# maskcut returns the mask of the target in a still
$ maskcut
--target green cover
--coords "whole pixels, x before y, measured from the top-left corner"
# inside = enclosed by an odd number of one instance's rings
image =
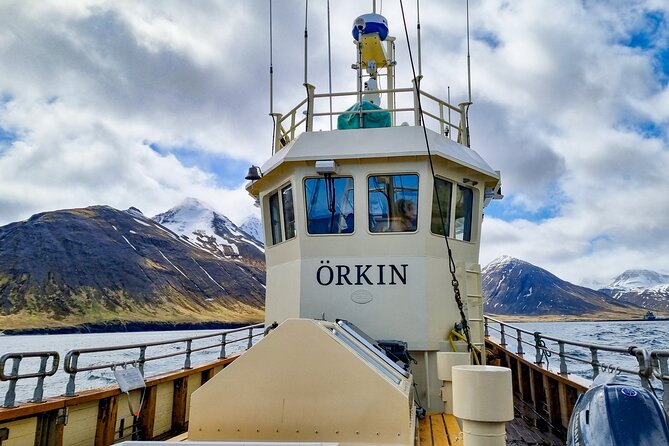
[[[338,117],[337,129],[341,130],[354,129],[360,128],[358,111],[360,110],[360,104],[356,103],[347,110],[348,113],[343,114]],[[385,112],[365,113],[363,116],[363,123],[364,128],[372,128],[391,127],[391,119],[390,112]],[[380,107],[368,101],[362,101],[362,110],[381,110]]]

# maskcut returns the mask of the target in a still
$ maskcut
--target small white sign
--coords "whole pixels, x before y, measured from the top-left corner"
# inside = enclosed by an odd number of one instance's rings
[[[144,379],[139,369],[135,367],[130,367],[126,368],[118,368],[114,370],[114,375],[121,391],[126,393],[132,390],[138,389],[147,387],[146,386]]]

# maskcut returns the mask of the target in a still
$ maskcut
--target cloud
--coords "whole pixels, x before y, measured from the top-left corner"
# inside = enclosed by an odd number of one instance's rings
[[[269,1],[200,1],[196,3],[83,0],[71,2],[5,1],[0,7],[0,224],[28,217],[32,212],[105,203],[119,208],[138,207],[149,216],[165,210],[191,195],[213,204],[236,222],[257,211],[242,187],[245,164],[259,164],[270,155],[272,130],[269,115]],[[506,199],[490,208],[484,222],[481,263],[503,253],[529,260],[575,282],[589,276],[605,279],[633,266],[660,269],[668,263],[669,200],[664,196],[669,187],[669,148],[666,128],[669,121],[668,6],[661,0],[597,2],[536,0],[531,2],[470,1],[473,104],[470,112],[473,147],[495,168],[501,170]],[[443,98],[449,90],[453,104],[467,100],[467,46],[464,2],[425,1],[421,2],[422,89]],[[274,111],[284,113],[305,97],[303,73],[304,1],[274,2],[273,25]],[[368,11],[370,4],[349,0],[331,3],[333,90],[352,91],[356,85],[355,72],[349,68],[356,58],[350,30],[353,18]],[[309,52],[308,79],[320,93],[328,91],[327,28],[325,2],[309,2]],[[398,3],[378,2],[397,40],[397,86],[409,86],[412,76]],[[418,61],[414,3],[404,1],[414,60]],[[335,101],[335,111],[349,107],[352,98]],[[329,121],[321,118],[317,124],[329,129]],[[323,101],[317,104],[323,112],[330,105]],[[411,114],[398,118],[411,122]]]

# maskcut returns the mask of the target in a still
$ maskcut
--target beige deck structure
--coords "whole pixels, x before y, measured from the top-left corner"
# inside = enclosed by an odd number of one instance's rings
[[[192,395],[188,441],[283,442],[324,442],[411,445],[414,441],[415,417],[411,375],[399,372],[339,325],[330,322],[290,318]]]

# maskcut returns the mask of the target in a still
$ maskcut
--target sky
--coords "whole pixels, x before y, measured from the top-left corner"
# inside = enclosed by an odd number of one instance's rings
[[[261,163],[271,155],[272,121],[269,115],[269,65],[271,56],[274,73],[274,111],[286,112],[304,98],[304,0],[274,0],[272,55],[269,48],[269,0],[168,1],[78,0],[1,0],[0,5],[0,225],[25,219],[38,212],[103,204],[122,209],[135,206],[149,216],[165,211],[191,196],[210,203],[238,224],[258,211],[243,187],[247,166]],[[574,283],[606,282],[626,269],[669,271],[669,91],[669,3],[663,0],[564,0],[470,0],[472,106],[470,112],[471,146],[502,174],[504,198],[486,208],[482,234],[481,265],[503,254],[526,260]],[[421,0],[420,7],[423,90],[458,103],[467,98],[465,0]],[[355,90],[355,72],[349,68],[356,58],[350,30],[354,17],[372,11],[372,1],[340,0],[331,2],[333,90]],[[308,2],[309,43],[307,77],[319,93],[328,91],[326,0]],[[398,0],[378,0],[376,9],[388,18],[391,35],[397,36],[397,86],[410,86],[411,72]],[[404,1],[412,50],[417,58],[416,1]]]

